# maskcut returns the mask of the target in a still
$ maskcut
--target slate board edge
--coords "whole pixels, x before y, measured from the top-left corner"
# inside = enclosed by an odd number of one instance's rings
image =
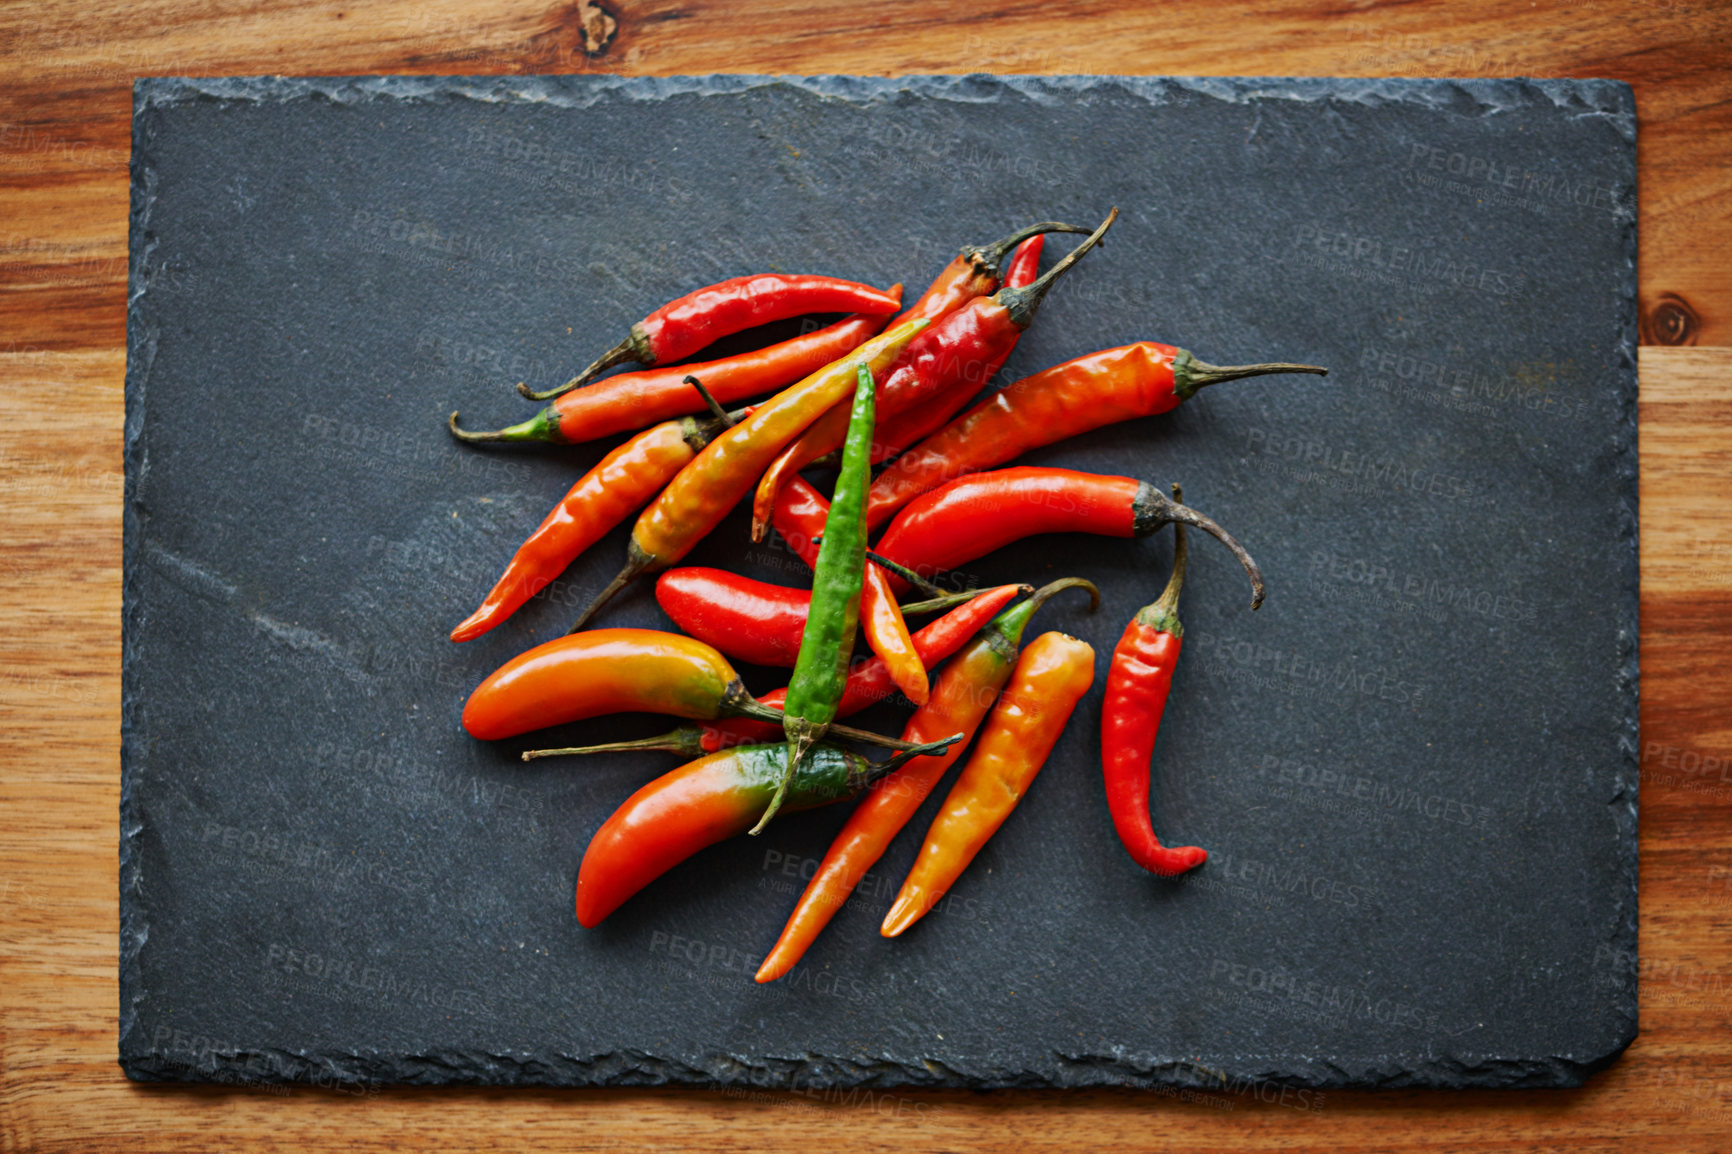
[[[937,99],[990,100],[1005,90],[1036,102],[1099,87],[1122,89],[1161,104],[1180,93],[1236,102],[1264,99],[1418,103],[1449,112],[1459,94],[1474,100],[1478,116],[1544,101],[1606,119],[1626,142],[1630,208],[1617,214],[1625,252],[1622,335],[1617,363],[1622,417],[1617,449],[1625,482],[1625,512],[1618,530],[1629,580],[1617,612],[1621,627],[1620,693],[1626,704],[1620,789],[1609,802],[1622,844],[1636,845],[1639,749],[1637,360],[1634,96],[1628,83],[1606,79],[1469,79],[1012,76],[972,75],[898,77],[723,75],[655,78],[606,76],[145,78],[135,81],[129,224],[122,628],[119,1049],[122,1069],[133,1080],[163,1082],[475,1084],[572,1086],[657,1085],[792,1087],[1074,1088],[1104,1086],[1204,1088],[1272,1082],[1332,1089],[1392,1087],[1575,1087],[1616,1060],[1638,1034],[1637,862],[1633,852],[1622,861],[1628,888],[1618,958],[1627,977],[1616,1010],[1628,1029],[1606,1054],[1476,1062],[1392,1056],[1391,1072],[1278,1056],[1282,1069],[1206,1069],[1183,1057],[1054,1053],[1047,1071],[968,1070],[921,1059],[859,1061],[806,1053],[762,1060],[716,1052],[697,1065],[635,1052],[580,1057],[450,1052],[422,1055],[263,1051],[221,1055],[211,1069],[163,1060],[137,1032],[142,953],[149,936],[148,910],[139,907],[141,815],[136,794],[138,701],[133,649],[139,605],[137,575],[142,526],[134,498],[137,476],[148,464],[140,435],[156,340],[140,305],[149,289],[147,236],[155,182],[143,113],[153,107],[198,100],[262,102],[320,98],[342,103],[376,100],[530,102],[585,108],[607,97],[655,100],[678,94],[730,94],[768,85],[790,85],[832,99],[865,100],[908,92]]]

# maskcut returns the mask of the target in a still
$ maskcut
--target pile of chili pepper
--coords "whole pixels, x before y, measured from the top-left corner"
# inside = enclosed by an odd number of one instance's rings
[[[461,723],[474,739],[507,740],[583,718],[622,712],[666,713],[688,723],[651,739],[523,750],[523,760],[606,752],[665,750],[692,760],[638,788],[593,835],[577,872],[576,918],[592,927],[681,861],[730,836],[758,833],[779,814],[860,798],[761,966],[760,983],[789,973],[954,765],[962,764],[880,929],[898,937],[942,899],[1027,793],[1096,677],[1089,644],[1055,630],[1021,644],[1033,615],[1058,593],[1081,588],[1099,609],[1099,591],[1084,578],[945,593],[933,581],[963,564],[1033,535],[1071,531],[1131,539],[1174,525],[1173,569],[1164,591],[1129,621],[1109,663],[1101,725],[1102,778],[1112,824],[1135,866],[1168,877],[1206,862],[1203,848],[1162,846],[1149,808],[1151,760],[1183,635],[1176,608],[1186,569],[1186,526],[1218,538],[1248,573],[1254,610],[1265,596],[1263,575],[1247,551],[1218,523],[1143,479],[1010,464],[1024,452],[1113,423],[1168,412],[1211,383],[1272,373],[1326,373],[1321,367],[1279,362],[1215,367],[1174,346],[1145,341],[1084,355],[984,394],[1058,279],[1069,275],[1114,225],[1116,208],[1094,229],[1046,220],[961,252],[902,313],[902,285],[881,289],[828,276],[777,273],[735,277],[658,307],[560,386],[516,390],[547,405],[527,420],[489,433],[448,426],[464,444],[576,443],[633,433],[578,480],[519,548],[477,609],[450,633],[460,643],[495,629],[635,511],[625,566],[564,635],[530,647],[483,679],[466,702]],[[771,585],[720,569],[677,566],[736,506],[749,501],[754,541],[774,530],[813,571],[810,589]],[[632,580],[657,572],[656,600],[680,632],[585,626]],[[724,358],[693,361],[717,340],[778,320],[850,314],[785,341]],[[897,737],[839,721],[899,691],[915,710]],[[790,670],[788,687],[756,697],[728,660]],[[1088,234],[1044,275],[1038,273],[1046,235]],[[836,469],[828,497],[801,472]],[[896,751],[875,761],[848,744]],[[907,619],[942,614],[916,631]]]

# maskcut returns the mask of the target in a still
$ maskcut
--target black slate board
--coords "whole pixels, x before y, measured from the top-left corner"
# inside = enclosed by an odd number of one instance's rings
[[[1636,555],[1634,112],[1629,88],[1607,81],[1179,80],[1136,78],[494,78],[141,80],[135,95],[126,453],[120,1055],[134,1079],[443,1083],[1070,1086],[1575,1085],[1636,1034]],[[491,454],[453,445],[441,425],[455,407],[475,426],[527,416],[511,382],[555,383],[661,301],[726,276],[777,268],[921,287],[957,248],[1042,216],[1094,221],[1115,203],[1124,213],[1105,246],[1055,292],[1000,380],[1133,339],[1168,339],[1217,364],[1282,358],[1331,365],[1331,377],[1241,381],[1207,391],[1176,414],[1102,430],[1027,459],[1185,484],[1188,499],[1236,531],[1265,566],[1272,593],[1257,615],[1226,552],[1201,542],[1186,592],[1187,646],[1156,760],[1157,826],[1214,852],[1207,867],[1176,883],[1141,875],[1114,841],[1099,785],[1097,684],[1025,803],[934,916],[893,944],[876,929],[937,802],[928,805],[790,980],[758,988],[749,977],[845,811],[796,815],[680,867],[593,932],[572,918],[574,872],[589,835],[622,798],[673,760],[648,754],[531,768],[459,731],[463,697],[498,662],[562,629],[623,558],[623,527],[504,628],[461,648],[444,640],[548,506],[609,446]],[[1159,589],[1172,548],[1169,534],[1141,542],[1045,537],[970,567],[980,582],[1087,574],[1106,592],[1102,613],[1056,602],[1037,622],[1090,640],[1104,661],[1130,613]],[[739,513],[689,559],[795,585],[805,573],[784,551],[748,545]],[[661,731],[666,719],[631,716],[571,726],[554,737],[593,741]],[[605,624],[666,626],[646,587],[611,608]]]

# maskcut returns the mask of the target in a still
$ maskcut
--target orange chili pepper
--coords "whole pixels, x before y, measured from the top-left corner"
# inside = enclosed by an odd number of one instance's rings
[[[695,639],[656,630],[620,628],[563,636],[516,656],[487,677],[470,695],[461,717],[464,728],[477,739],[496,740],[580,719],[620,712],[650,712],[706,721],[726,716],[749,717],[781,725],[782,713],[755,700],[727,660],[715,648]],[[911,748],[910,744],[850,727],[831,725],[836,736],[897,749]]]
[[[549,583],[577,557],[665,486],[724,426],[721,420],[701,421],[688,417],[660,423],[614,449],[574,485],[518,550],[479,608],[450,633],[451,641],[465,642],[496,627]]]
[[[1095,651],[1085,641],[1051,631],[1035,639],[1019,657],[1009,685],[999,699],[975,749],[930,828],[925,843],[882,926],[883,936],[898,936],[938,903],[988,840],[1003,824],[1040,771],[1079,701],[1093,684]]]
[[[918,319],[879,335],[845,356],[763,402],[750,417],[714,438],[668,485],[637,520],[628,549],[627,565],[581,614],[571,630],[580,630],[596,611],[637,576],[676,564],[751,490],[758,476],[782,449],[837,400],[853,395],[858,365],[865,364],[875,375],[883,371],[928,322]]]
[[[1184,350],[1150,341],[1088,354],[1011,383],[914,447],[875,479],[867,511],[868,526],[874,530],[913,498],[961,475],[1007,462],[1028,451],[1113,423],[1170,411],[1206,385],[1239,378],[1274,373],[1328,374],[1322,367],[1284,363],[1220,367],[1203,363]]]
[[[918,808],[972,738],[1011,673],[1024,629],[1034,613],[1054,594],[1070,587],[1086,588],[1091,594],[1091,611],[1099,605],[1099,592],[1086,580],[1071,578],[1047,585],[1028,600],[1000,614],[972,638],[945,669],[928,703],[911,718],[903,733],[904,740],[919,741],[918,734],[963,734],[961,740],[941,755],[915,757],[889,777],[878,783],[861,801],[833,843],[755,978],[760,984],[778,979],[794,966]]]
[[[725,405],[784,388],[846,354],[885,327],[885,315],[856,314],[818,330],[767,347],[709,362],[623,373],[565,393],[524,422],[493,432],[468,432],[457,427],[455,411],[449,421],[450,432],[467,442],[538,442],[574,444],[642,428],[659,421],[702,412],[707,402],[685,379],[695,374],[717,400]],[[887,293],[899,300],[902,286],[896,284]]]

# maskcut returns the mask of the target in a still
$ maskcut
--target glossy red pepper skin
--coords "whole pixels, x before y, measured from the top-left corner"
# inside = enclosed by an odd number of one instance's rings
[[[1072,531],[1126,539],[1137,535],[1136,499],[1150,487],[1136,479],[1045,467],[1017,467],[961,478],[923,496],[899,515],[874,548],[876,552],[925,576],[933,576],[960,566],[1025,537],[1045,533]],[[908,583],[892,576],[892,587],[900,592]]]
[[[1138,618],[1130,622],[1114,650],[1109,670],[1102,716],[1103,772],[1109,811],[1120,839],[1136,864],[1160,876],[1177,875],[1204,863],[1209,855],[1199,847],[1163,847],[1154,831],[1149,806],[1151,757],[1182,643],[1182,631]]]
[[[721,338],[757,326],[809,314],[854,313],[887,316],[899,307],[898,297],[867,285],[826,276],[773,274],[758,274],[730,279],[693,292],[659,308],[632,327],[641,334],[650,356],[643,364],[664,363],[691,355]]]
[[[595,927],[635,893],[703,848],[745,832],[763,812],[786,765],[786,747],[777,744],[744,746],[704,756],[641,787],[605,821],[588,844],[578,875],[575,906],[577,919],[584,927]],[[856,796],[873,778],[874,765],[855,754],[821,744],[813,749],[793,781],[781,808],[792,812]]]
[[[1202,387],[1225,380],[1277,372],[1326,373],[1315,366],[1273,364],[1221,367],[1198,362],[1187,351],[1163,344],[1142,342],[1085,355],[1022,379],[997,392],[916,445],[878,476],[869,499],[867,518],[871,529],[883,525],[900,507],[953,478],[1008,462],[1025,452],[1114,423],[1170,411]]]
[[[1025,326],[997,296],[974,296],[947,312],[905,347],[880,387],[877,410],[880,422],[890,420],[939,393],[962,384],[972,384],[971,395],[989,380],[1013,349]],[[787,480],[814,461],[840,447],[847,428],[848,406],[840,402],[824,414],[775,460],[760,481],[754,497],[753,539],[762,540],[772,517],[776,497]],[[1013,254],[1006,280],[1007,287],[1025,287],[1034,277],[1016,280],[1037,267],[1044,236],[1034,236]],[[872,454],[874,462],[886,458],[875,434]],[[1026,250],[1034,255],[1028,260],[1022,259]]]
[[[671,568],[660,576],[655,587],[658,604],[681,629],[739,661],[792,669],[810,608],[810,591],[764,583],[722,570],[700,567]]]
[[[920,498],[903,510],[877,544],[876,553],[925,577],[935,576],[1025,537],[1048,532],[1078,532],[1121,538],[1147,536],[1170,522],[1193,525],[1216,537],[1233,552],[1253,583],[1253,609],[1260,605],[1264,594],[1262,575],[1243,547],[1213,521],[1186,506],[1172,502],[1151,485],[1129,477],[1100,475],[1047,467],[1018,467],[961,477]],[[892,573],[890,580],[894,590],[907,585]]]
[[[626,339],[606,352],[564,384],[540,393],[520,383],[517,390],[534,400],[547,400],[584,385],[610,367],[633,362],[648,366],[664,365],[698,352],[716,340],[751,327],[813,313],[861,313],[885,317],[898,309],[901,295],[830,277],[762,274],[728,280],[696,291],[667,304],[632,326]]]
[[[909,344],[897,361],[905,365],[885,415],[902,412],[974,375],[980,385],[1011,352],[1021,332],[1030,326],[1050,288],[1097,245],[1119,215],[1114,207],[1100,226],[1044,275],[1025,286],[1007,285],[989,298],[973,299],[932,326],[943,331],[936,341],[925,340],[932,330]],[[753,538],[761,540],[779,487],[789,476],[839,445],[842,426],[839,415],[833,411],[826,414],[777,457],[761,479],[754,498]]]
[[[960,371],[950,371],[948,384],[941,382],[927,395],[881,421],[875,435],[873,459],[875,464],[890,459],[946,424],[983,387],[995,377],[1010,354],[1022,330],[1017,329],[1008,344],[996,358],[978,362],[959,362]],[[1044,237],[1037,236],[1022,244],[1012,257],[1005,274],[1004,285],[1011,287],[1025,287],[1037,278]]]
[[[574,485],[518,550],[479,608],[449,634],[453,642],[467,641],[496,627],[555,578],[580,554],[661,491],[719,429],[719,422],[684,419],[664,422],[636,436],[610,453]]]
[[[1027,586],[1007,585],[984,591],[971,601],[913,634],[915,649],[929,669],[956,652]],[[882,659],[875,656],[852,666],[837,716],[848,716],[890,697],[897,690]],[[772,741],[781,735],[776,725],[747,718],[731,718],[702,725],[704,748],[712,750],[743,742]],[[780,708],[786,690],[777,689],[761,697],[763,705]]]
[[[653,712],[691,719],[712,719],[725,715],[731,704],[751,701],[737,674],[719,651],[695,639],[653,630],[627,628],[594,630],[561,637],[520,654],[489,675],[470,695],[461,717],[464,728],[476,739],[496,740],[567,722],[618,712]]]
[[[1182,873],[1206,861],[1208,853],[1199,847],[1162,847],[1154,830],[1149,806],[1151,758],[1182,643],[1183,627],[1176,610],[1188,563],[1185,527],[1177,524],[1174,535],[1174,562],[1171,576],[1159,599],[1141,609],[1127,626],[1111,658],[1101,724],[1103,775],[1109,812],[1121,842],[1136,864],[1162,877]],[[1180,488],[1174,485],[1174,499],[1180,499]]]

